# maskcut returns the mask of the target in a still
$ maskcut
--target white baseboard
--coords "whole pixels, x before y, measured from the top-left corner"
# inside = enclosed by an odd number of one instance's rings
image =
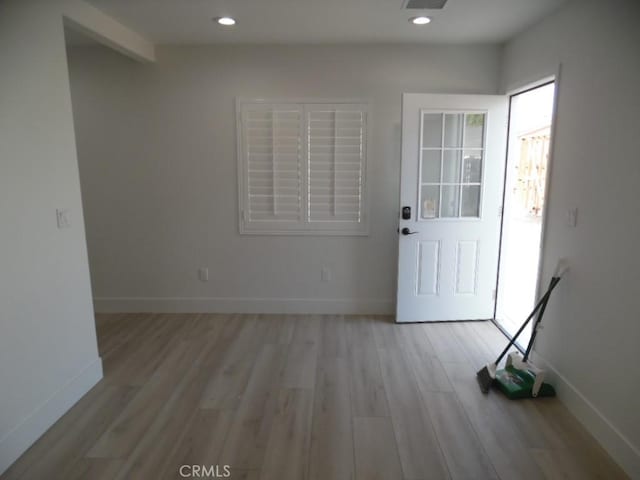
[[[579,390],[550,363],[535,351],[534,361],[537,365],[545,369],[548,373],[549,380],[555,387],[558,397],[573,414],[598,441],[609,454],[625,471],[633,479],[640,479],[640,448],[632,444],[630,440],[615,426],[607,419],[605,415],[586,398]]]
[[[39,406],[25,419],[3,437],[0,441],[0,475],[6,470],[43,434],[103,377],[102,360],[98,358],[76,375]]]
[[[315,299],[291,298],[217,298],[213,297],[137,298],[132,297],[118,298],[94,298],[94,310],[99,313],[142,312],[167,313],[238,313],[295,314],[391,314],[395,312],[395,301],[388,299]]]

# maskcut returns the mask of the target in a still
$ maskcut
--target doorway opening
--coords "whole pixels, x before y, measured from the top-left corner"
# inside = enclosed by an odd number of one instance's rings
[[[545,205],[555,92],[555,83],[553,81],[510,96],[508,152],[506,166],[497,291],[496,292],[495,322],[509,337],[513,337],[536,303],[539,286],[540,259],[544,221]],[[528,344],[532,332],[530,323],[516,342],[522,348]]]

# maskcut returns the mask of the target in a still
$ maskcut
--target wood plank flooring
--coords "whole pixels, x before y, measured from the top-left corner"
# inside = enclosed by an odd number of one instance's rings
[[[106,377],[54,425],[0,478],[4,480],[75,479],[180,479],[180,465],[230,465],[231,479],[290,480],[574,479],[579,480],[628,478],[556,398],[511,402],[498,393],[480,394],[474,373],[504,346],[505,340],[490,322],[395,325],[389,317],[359,316],[231,315],[197,314],[120,314],[97,316],[98,342]]]

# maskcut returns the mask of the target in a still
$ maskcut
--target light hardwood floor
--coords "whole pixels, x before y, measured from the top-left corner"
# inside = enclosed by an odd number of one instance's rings
[[[234,315],[191,314],[169,315],[125,314],[97,316],[99,350],[104,362],[105,377],[3,475],[1,480],[76,479],[178,479],[180,465],[231,465],[232,479],[275,480],[428,480],[445,478],[462,479],[610,479],[627,478],[557,399],[510,401],[498,393],[480,394],[474,373],[503,347],[506,339],[488,322],[394,325],[388,317],[354,316]]]

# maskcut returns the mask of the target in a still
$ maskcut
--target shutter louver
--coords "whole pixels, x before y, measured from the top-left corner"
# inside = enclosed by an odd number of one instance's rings
[[[244,111],[244,121],[247,201],[246,212],[248,221],[300,222],[303,218],[302,189],[301,171],[302,167],[302,152],[301,148],[302,132],[301,123],[303,110],[294,105],[280,107],[274,106],[255,106]]]
[[[308,181],[309,185],[308,204],[309,222],[339,222],[358,223],[362,222],[363,206],[363,181],[366,138],[366,111],[358,105],[321,105],[308,108]]]

